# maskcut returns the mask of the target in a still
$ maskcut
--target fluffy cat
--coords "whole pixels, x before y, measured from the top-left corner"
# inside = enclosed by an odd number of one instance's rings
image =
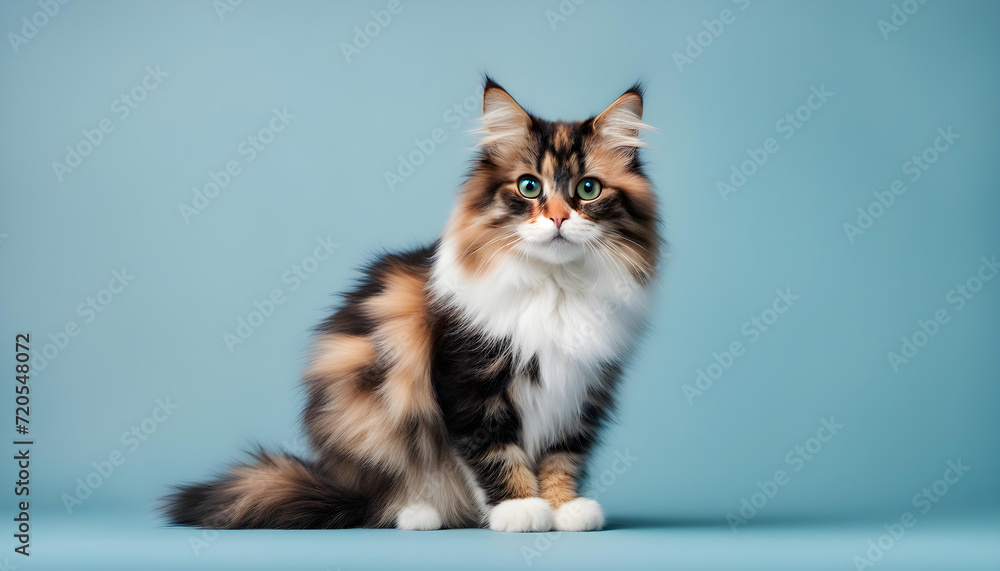
[[[639,157],[643,91],[637,84],[597,116],[579,122],[547,121],[526,113],[505,90],[487,76],[485,81],[480,149],[445,229],[435,244],[416,250],[382,255],[367,266],[358,285],[342,296],[340,308],[318,327],[313,355],[303,380],[309,399],[302,418],[314,452],[311,460],[260,450],[213,482],[180,486],[166,500],[165,511],[172,524],[222,528],[312,528],[395,527],[412,531],[483,525],[498,531],[594,530],[603,527],[604,515],[597,501],[578,496],[577,487],[601,428],[608,418],[623,366],[643,325],[661,246],[656,199]]]

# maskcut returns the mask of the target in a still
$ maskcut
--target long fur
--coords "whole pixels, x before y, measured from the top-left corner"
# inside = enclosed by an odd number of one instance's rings
[[[633,86],[601,114],[581,122],[549,122],[526,113],[496,82],[486,78],[481,147],[441,238],[429,247],[380,255],[363,270],[361,280],[343,296],[339,308],[318,327],[313,357],[303,379],[308,398],[302,419],[314,451],[311,461],[259,450],[212,482],[180,486],[166,499],[165,512],[171,524],[219,528],[330,528],[395,526],[406,530],[481,525],[507,531],[596,529],[604,520],[597,503],[576,495],[586,462],[613,407],[616,388],[646,314],[650,285],[655,278],[661,243],[656,199],[639,158],[643,90]],[[585,201],[574,190],[584,177],[603,183],[601,196]],[[526,198],[517,188],[521,176],[534,176],[544,190],[537,198]]]

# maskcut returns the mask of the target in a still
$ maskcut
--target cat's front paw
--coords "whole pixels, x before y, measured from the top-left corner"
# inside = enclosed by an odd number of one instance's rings
[[[508,532],[540,532],[549,531],[553,525],[553,516],[551,508],[547,501],[541,498],[527,498],[503,501],[489,511],[488,523],[490,530]]]
[[[434,507],[424,503],[416,503],[408,506],[401,510],[397,518],[396,527],[401,530],[421,531],[426,530],[436,530],[442,528],[442,520],[440,514]]]
[[[604,515],[601,507],[598,502],[590,498],[578,497],[562,505],[554,511],[554,529],[561,531],[590,531],[600,529],[604,523]]]

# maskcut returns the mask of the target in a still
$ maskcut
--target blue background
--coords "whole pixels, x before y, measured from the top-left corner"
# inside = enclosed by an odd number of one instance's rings
[[[10,41],[42,7],[31,1],[0,3],[0,111],[0,289],[9,386],[13,384],[13,334],[30,331],[35,362],[31,382],[33,556],[13,555],[11,483],[4,483],[5,557],[23,568],[360,568],[404,563],[416,566],[560,566],[845,568],[905,512],[915,512],[918,523],[875,564],[880,568],[995,568],[1000,488],[998,351],[1000,282],[988,282],[959,310],[946,297],[1000,250],[998,175],[1000,3],[928,1],[886,37],[877,23],[893,16],[893,1],[813,2],[407,2],[357,54],[343,51],[389,2],[247,2],[221,14],[207,2],[76,2],[61,7],[26,43]],[[620,420],[591,466],[612,530],[588,535],[503,536],[485,531],[225,532],[203,549],[192,548],[190,529],[163,529],[152,508],[169,484],[212,475],[252,439],[300,452],[298,383],[312,328],[370,251],[432,241],[443,226],[473,147],[482,71],[490,72],[528,109],[544,117],[578,119],[599,112],[636,79],[645,80],[649,172],[661,196],[671,254],[657,292],[653,324],[622,393]],[[887,357],[941,308],[950,318],[912,360],[894,369]],[[779,146],[741,188],[724,198],[716,187],[770,137]],[[924,515],[910,500],[959,460],[971,469]],[[844,229],[898,178],[908,187],[863,234],[849,238]],[[735,534],[727,521],[779,469],[790,479]],[[61,182],[52,167],[104,120],[115,128]],[[230,349],[223,339],[277,288],[284,299],[245,342]],[[125,461],[69,514],[63,499],[117,449]],[[187,220],[180,210],[232,160],[241,168],[225,189]],[[902,169],[948,128],[961,136],[914,182]],[[702,394],[688,398],[684,390],[736,341],[745,351]],[[134,451],[121,435],[153,414],[159,398],[178,406]],[[80,306],[123,269],[135,278],[89,321]],[[771,307],[780,288],[800,297],[753,341],[744,324]],[[251,161],[239,145],[268,126],[275,108],[295,115]],[[844,427],[806,462],[788,460],[831,416]],[[439,143],[392,189],[385,177],[439,129]],[[143,82],[148,65],[167,73],[123,119],[120,97]],[[310,265],[318,238],[338,244],[329,259]],[[778,120],[796,112],[808,117],[788,140]],[[818,109],[804,111],[813,87],[833,93]],[[3,399],[5,430],[13,437],[13,392]],[[314,271],[296,287],[285,273],[302,264]],[[689,37],[706,45],[684,63]],[[615,473],[617,452],[638,458]],[[74,338],[58,336],[72,320],[80,329]]]

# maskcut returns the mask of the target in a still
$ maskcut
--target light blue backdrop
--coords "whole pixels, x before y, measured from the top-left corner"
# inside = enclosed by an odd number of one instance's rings
[[[921,518],[1000,507],[998,351],[1000,280],[985,281],[1000,250],[997,156],[1000,122],[996,24],[1000,8],[995,2],[582,2],[245,2],[206,2],[74,2],[56,9],[44,1],[0,4],[0,111],[0,289],[5,361],[13,371],[15,332],[32,333],[32,508],[65,526],[84,527],[111,512],[146,518],[168,484],[210,476],[251,439],[297,450],[298,379],[312,328],[370,251],[430,241],[441,229],[473,148],[481,72],[489,71],[528,109],[544,117],[574,119],[598,112],[637,79],[645,80],[648,168],[662,199],[671,251],[648,334],[622,393],[620,420],[594,461],[591,486],[611,517],[721,524],[743,507],[749,526],[769,520],[873,517],[878,524],[919,509],[912,497],[944,476],[950,461],[971,467]],[[79,485],[117,450],[121,461],[89,496]],[[250,314],[272,294],[282,301],[262,320]],[[7,392],[4,432],[13,436],[14,394]],[[252,335],[235,343],[240,319],[250,319]],[[64,493],[81,500],[69,514]]]

